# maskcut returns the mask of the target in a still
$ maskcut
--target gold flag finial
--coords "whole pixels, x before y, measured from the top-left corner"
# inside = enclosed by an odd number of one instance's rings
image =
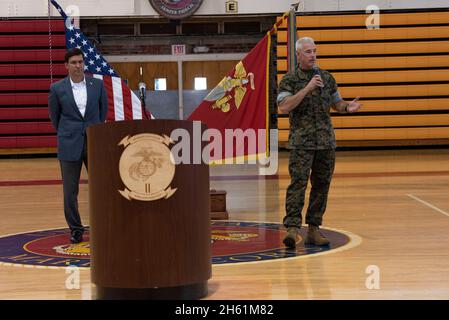
[[[291,4],[292,10],[296,11],[295,12],[297,11],[299,6],[301,2],[300,0],[299,2]]]

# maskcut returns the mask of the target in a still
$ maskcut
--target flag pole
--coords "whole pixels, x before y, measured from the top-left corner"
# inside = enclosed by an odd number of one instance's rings
[[[296,68],[297,61],[296,52],[296,38],[297,33],[296,18],[296,12],[299,6],[300,2],[293,4],[288,14],[288,22],[287,49],[288,55],[287,53],[288,72],[294,72]]]
[[[291,9],[282,15],[281,19],[275,23],[273,27],[268,34],[277,33],[278,28],[282,25],[283,21],[287,19],[287,57],[288,71],[294,71],[296,67],[296,50],[295,46],[296,40],[296,12],[301,2],[298,2],[291,5]]]
[[[49,36],[49,54],[50,72],[50,83],[53,83],[53,70],[52,51],[52,37],[51,18],[51,0],[48,0],[48,18]]]

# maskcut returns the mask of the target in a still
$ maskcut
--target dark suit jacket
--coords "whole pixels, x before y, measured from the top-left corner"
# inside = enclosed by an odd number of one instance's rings
[[[86,109],[84,119],[82,116],[75,102],[69,76],[51,85],[48,102],[50,118],[54,127],[57,131],[58,159],[68,161],[75,161],[80,160],[85,140],[86,128],[91,125],[104,122],[107,116],[108,107],[106,90],[103,85],[103,81],[95,78],[86,77],[87,101]]]

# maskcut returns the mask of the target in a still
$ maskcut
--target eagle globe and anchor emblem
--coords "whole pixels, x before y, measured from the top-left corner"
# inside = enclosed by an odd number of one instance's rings
[[[119,171],[122,181],[126,187],[124,190],[118,190],[121,195],[129,200],[152,201],[164,198],[167,199],[173,195],[177,189],[172,189],[170,185],[173,179],[175,172],[175,164],[169,146],[174,143],[167,135],[146,134],[139,134],[132,136],[127,136],[117,144],[125,148],[119,162]]]
[[[152,7],[161,15],[173,20],[178,20],[187,18],[193,14],[198,10],[201,5],[203,0],[149,0]]]

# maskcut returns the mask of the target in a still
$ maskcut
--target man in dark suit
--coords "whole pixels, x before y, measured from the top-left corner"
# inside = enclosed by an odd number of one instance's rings
[[[60,163],[63,185],[65,218],[71,231],[71,243],[78,243],[82,241],[84,230],[78,210],[78,203],[79,181],[83,162],[87,171],[87,145],[86,128],[91,125],[104,122],[107,116],[108,105],[106,91],[101,80],[84,76],[84,56],[82,50],[74,48],[67,51],[65,58],[65,65],[69,75],[65,78],[51,85],[48,101],[50,117],[53,125],[57,132],[58,158]]]

